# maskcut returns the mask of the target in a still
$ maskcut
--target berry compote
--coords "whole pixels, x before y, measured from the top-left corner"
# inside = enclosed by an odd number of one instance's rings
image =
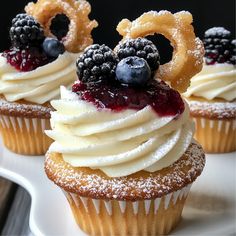
[[[116,81],[109,82],[99,81],[95,83],[85,83],[78,81],[72,86],[72,91],[78,94],[82,100],[84,100],[93,103],[98,109],[107,108],[112,110],[118,112],[125,109],[133,109],[140,110],[149,105],[152,107],[159,116],[177,116],[184,112],[185,107],[184,103],[179,93],[168,86],[165,82],[161,81],[152,80],[145,85],[146,86],[138,87],[125,85],[120,83]]]
[[[39,67],[47,64],[52,61],[50,60],[44,52],[37,48],[30,48],[22,49],[16,48],[12,48],[10,49],[5,51],[2,55],[6,58],[8,63],[18,70],[22,72],[26,72],[31,71]]]

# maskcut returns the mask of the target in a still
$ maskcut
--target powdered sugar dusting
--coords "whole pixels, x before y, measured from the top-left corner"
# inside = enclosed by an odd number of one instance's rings
[[[203,116],[208,118],[225,119],[225,118],[228,119],[236,118],[236,102],[214,102],[214,103],[198,101],[188,101],[192,115],[197,116]]]
[[[203,61],[204,49],[202,41],[198,38],[196,38],[195,41],[195,45],[194,50],[189,50],[186,52],[194,57],[196,61],[195,62],[195,66],[198,66],[203,64]]]
[[[180,11],[179,10],[178,14],[190,14],[190,15],[192,14],[188,11],[184,10]]]
[[[2,98],[2,100],[0,97],[0,114],[2,115],[19,116],[23,116],[26,118],[43,118],[47,119],[50,118],[50,112],[54,110],[53,109],[50,105],[43,105],[24,103],[13,102],[9,102]]]
[[[111,199],[136,201],[138,200],[151,199],[165,195],[178,190],[193,182],[202,172],[205,162],[205,158],[203,150],[200,145],[194,142],[180,159],[170,166],[155,173],[140,172],[143,174],[135,174],[130,176],[114,178],[110,178],[99,172],[94,173],[90,168],[74,168],[63,161],[60,155],[47,154],[45,165],[45,170],[49,178],[65,190],[71,192],[79,194],[80,196],[113,200]]]
[[[212,35],[217,35],[215,36],[220,35],[230,35],[230,31],[229,31],[222,27],[215,27],[208,29],[205,33],[205,37],[208,37]]]
[[[149,13],[157,16],[160,15],[165,15],[170,13],[170,12],[166,10],[162,10],[158,12],[156,11],[149,11]],[[144,12],[144,14],[145,14],[145,13]]]

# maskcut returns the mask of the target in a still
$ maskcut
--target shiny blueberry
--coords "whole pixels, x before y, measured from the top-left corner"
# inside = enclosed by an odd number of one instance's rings
[[[136,86],[144,85],[147,83],[151,76],[151,71],[149,66],[147,62],[143,59],[136,56],[132,56],[134,57],[128,57],[124,59],[121,60],[118,64],[116,70],[116,78],[120,83]]]
[[[63,42],[62,44],[59,40],[52,38],[46,38],[43,43],[43,48],[44,52],[48,55],[47,56],[54,58],[57,58],[59,55],[64,53],[65,52],[65,48],[63,44]]]

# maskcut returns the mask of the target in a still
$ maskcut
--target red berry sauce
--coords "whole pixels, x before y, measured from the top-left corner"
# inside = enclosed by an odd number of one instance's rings
[[[12,48],[10,49],[5,51],[2,55],[6,58],[8,63],[10,64],[18,70],[22,72],[32,71],[33,70],[39,67],[49,63],[50,61],[46,54],[40,51],[39,49],[35,48],[30,48],[21,50],[17,48]]]
[[[152,107],[159,116],[177,116],[183,112],[185,108],[183,100],[178,92],[170,88],[167,84],[162,81],[153,80],[144,87],[136,87],[126,86],[121,84],[117,82],[109,83],[100,82],[94,83],[82,83],[81,81],[77,81],[72,87],[72,91],[78,94],[81,99],[93,103],[98,109],[106,108],[110,109],[114,111],[118,112],[125,109],[131,109],[140,110],[149,105]]]

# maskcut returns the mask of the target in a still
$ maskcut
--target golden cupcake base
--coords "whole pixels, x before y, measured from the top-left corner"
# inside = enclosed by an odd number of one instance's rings
[[[210,119],[202,117],[194,117],[193,120],[195,121],[196,127],[195,138],[202,146],[205,151],[209,153],[225,153],[229,152],[236,151],[236,120],[234,119],[226,120],[222,120]]]
[[[89,235],[98,236],[103,236],[114,235],[125,236],[130,235],[149,236],[163,235],[167,234],[176,227],[176,226],[181,219],[182,210],[191,185],[188,185],[183,189],[159,198],[151,200],[137,201],[122,201],[112,200],[108,201],[82,197],[74,193],[66,192],[65,193],[77,223],[81,229]]]
[[[22,100],[15,102],[11,102],[7,101],[3,95],[0,95],[0,133],[2,137],[4,145],[10,150],[18,154],[27,155],[44,155],[47,151],[49,147],[52,142],[52,140],[44,134],[45,129],[50,129],[50,112],[54,110],[49,103],[41,104],[35,104]]]
[[[44,132],[45,129],[50,129],[50,123],[49,119],[30,118],[16,117],[12,116],[2,115],[0,117],[0,133],[1,133],[4,145],[10,150],[16,153],[26,155],[44,155],[52,142],[52,140],[45,135]]]
[[[236,151],[236,100],[229,102],[223,99],[217,98],[211,100],[203,99],[205,98],[190,96],[192,97],[186,98],[190,108],[190,112],[193,119],[196,125],[195,138],[202,146],[205,152],[210,153],[226,153]]]
[[[82,167],[74,167],[63,160],[62,154],[58,153],[47,153],[45,161],[45,170],[48,177],[63,190],[72,210],[75,219],[79,227],[89,235],[100,236],[121,235],[137,235],[142,236],[167,234],[174,229],[180,220],[184,204],[191,186],[191,185],[201,173],[204,167],[205,161],[205,156],[202,147],[194,141],[180,158],[170,166],[152,173],[142,171],[126,176],[112,178],[105,175],[101,170]]]

